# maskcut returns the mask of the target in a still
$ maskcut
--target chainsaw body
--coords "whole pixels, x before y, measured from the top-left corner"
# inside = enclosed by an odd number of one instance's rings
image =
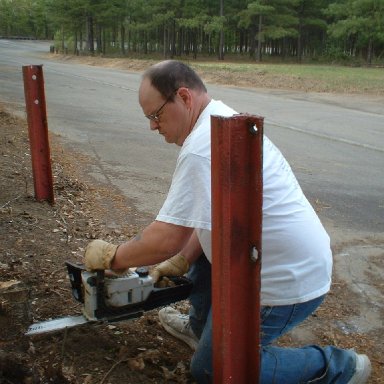
[[[89,323],[102,321],[107,322],[113,322],[140,317],[147,311],[158,307],[163,306],[188,298],[192,288],[192,282],[184,277],[167,277],[168,285],[162,288],[156,287],[146,267],[141,267],[134,270],[129,270],[123,275],[118,275],[100,270],[93,272],[86,271],[84,265],[66,262],[73,297],[82,304],[82,315],[65,317],[32,324],[27,330],[26,335],[33,335],[56,331]]]
[[[145,311],[175,302],[187,298],[192,288],[192,283],[186,277],[170,277],[169,279],[171,286],[160,288],[155,287],[152,277],[148,274],[148,270],[144,267],[138,268],[135,271],[129,270],[123,275],[106,274],[104,270],[93,272],[86,271],[83,266],[67,262],[68,274],[70,279],[73,295],[75,299],[84,304],[83,309],[83,315],[89,320],[106,320],[111,321],[142,316]]]

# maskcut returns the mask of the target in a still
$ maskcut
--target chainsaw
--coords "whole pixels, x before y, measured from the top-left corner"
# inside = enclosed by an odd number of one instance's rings
[[[192,282],[185,277],[166,277],[167,285],[161,288],[155,285],[147,267],[140,267],[133,270],[129,270],[123,275],[108,274],[103,270],[87,271],[83,264],[77,264],[66,261],[73,298],[83,305],[82,315],[65,317],[32,324],[27,330],[26,335],[34,335],[56,331],[88,323],[103,322],[114,322],[137,318],[141,316],[147,311],[185,299],[189,296],[192,288]]]

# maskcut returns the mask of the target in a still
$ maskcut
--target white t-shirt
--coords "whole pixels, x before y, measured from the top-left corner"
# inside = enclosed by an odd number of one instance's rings
[[[330,289],[332,268],[332,254],[330,248],[330,240],[317,215],[303,193],[289,165],[281,153],[264,134],[263,147],[263,206],[262,239],[261,298],[261,305],[286,305],[308,301],[326,293]],[[220,101],[212,100],[199,117],[192,131],[185,141],[180,151],[168,196],[158,215],[156,220],[183,226],[195,228],[205,254],[211,261],[211,115],[230,116],[237,113]]]

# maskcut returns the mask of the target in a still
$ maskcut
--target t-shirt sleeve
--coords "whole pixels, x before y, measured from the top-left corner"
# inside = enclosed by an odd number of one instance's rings
[[[210,170],[211,164],[209,159],[192,153],[188,153],[178,159],[171,186],[167,197],[156,219],[156,220],[183,226],[211,230],[211,189]]]

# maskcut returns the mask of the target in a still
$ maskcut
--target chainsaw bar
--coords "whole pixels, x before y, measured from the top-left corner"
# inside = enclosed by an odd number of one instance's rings
[[[71,316],[55,319],[44,321],[39,323],[35,323],[30,326],[25,334],[28,336],[35,335],[52,332],[61,330],[85,324],[91,322],[84,317],[85,316],[80,315],[78,316]]]

